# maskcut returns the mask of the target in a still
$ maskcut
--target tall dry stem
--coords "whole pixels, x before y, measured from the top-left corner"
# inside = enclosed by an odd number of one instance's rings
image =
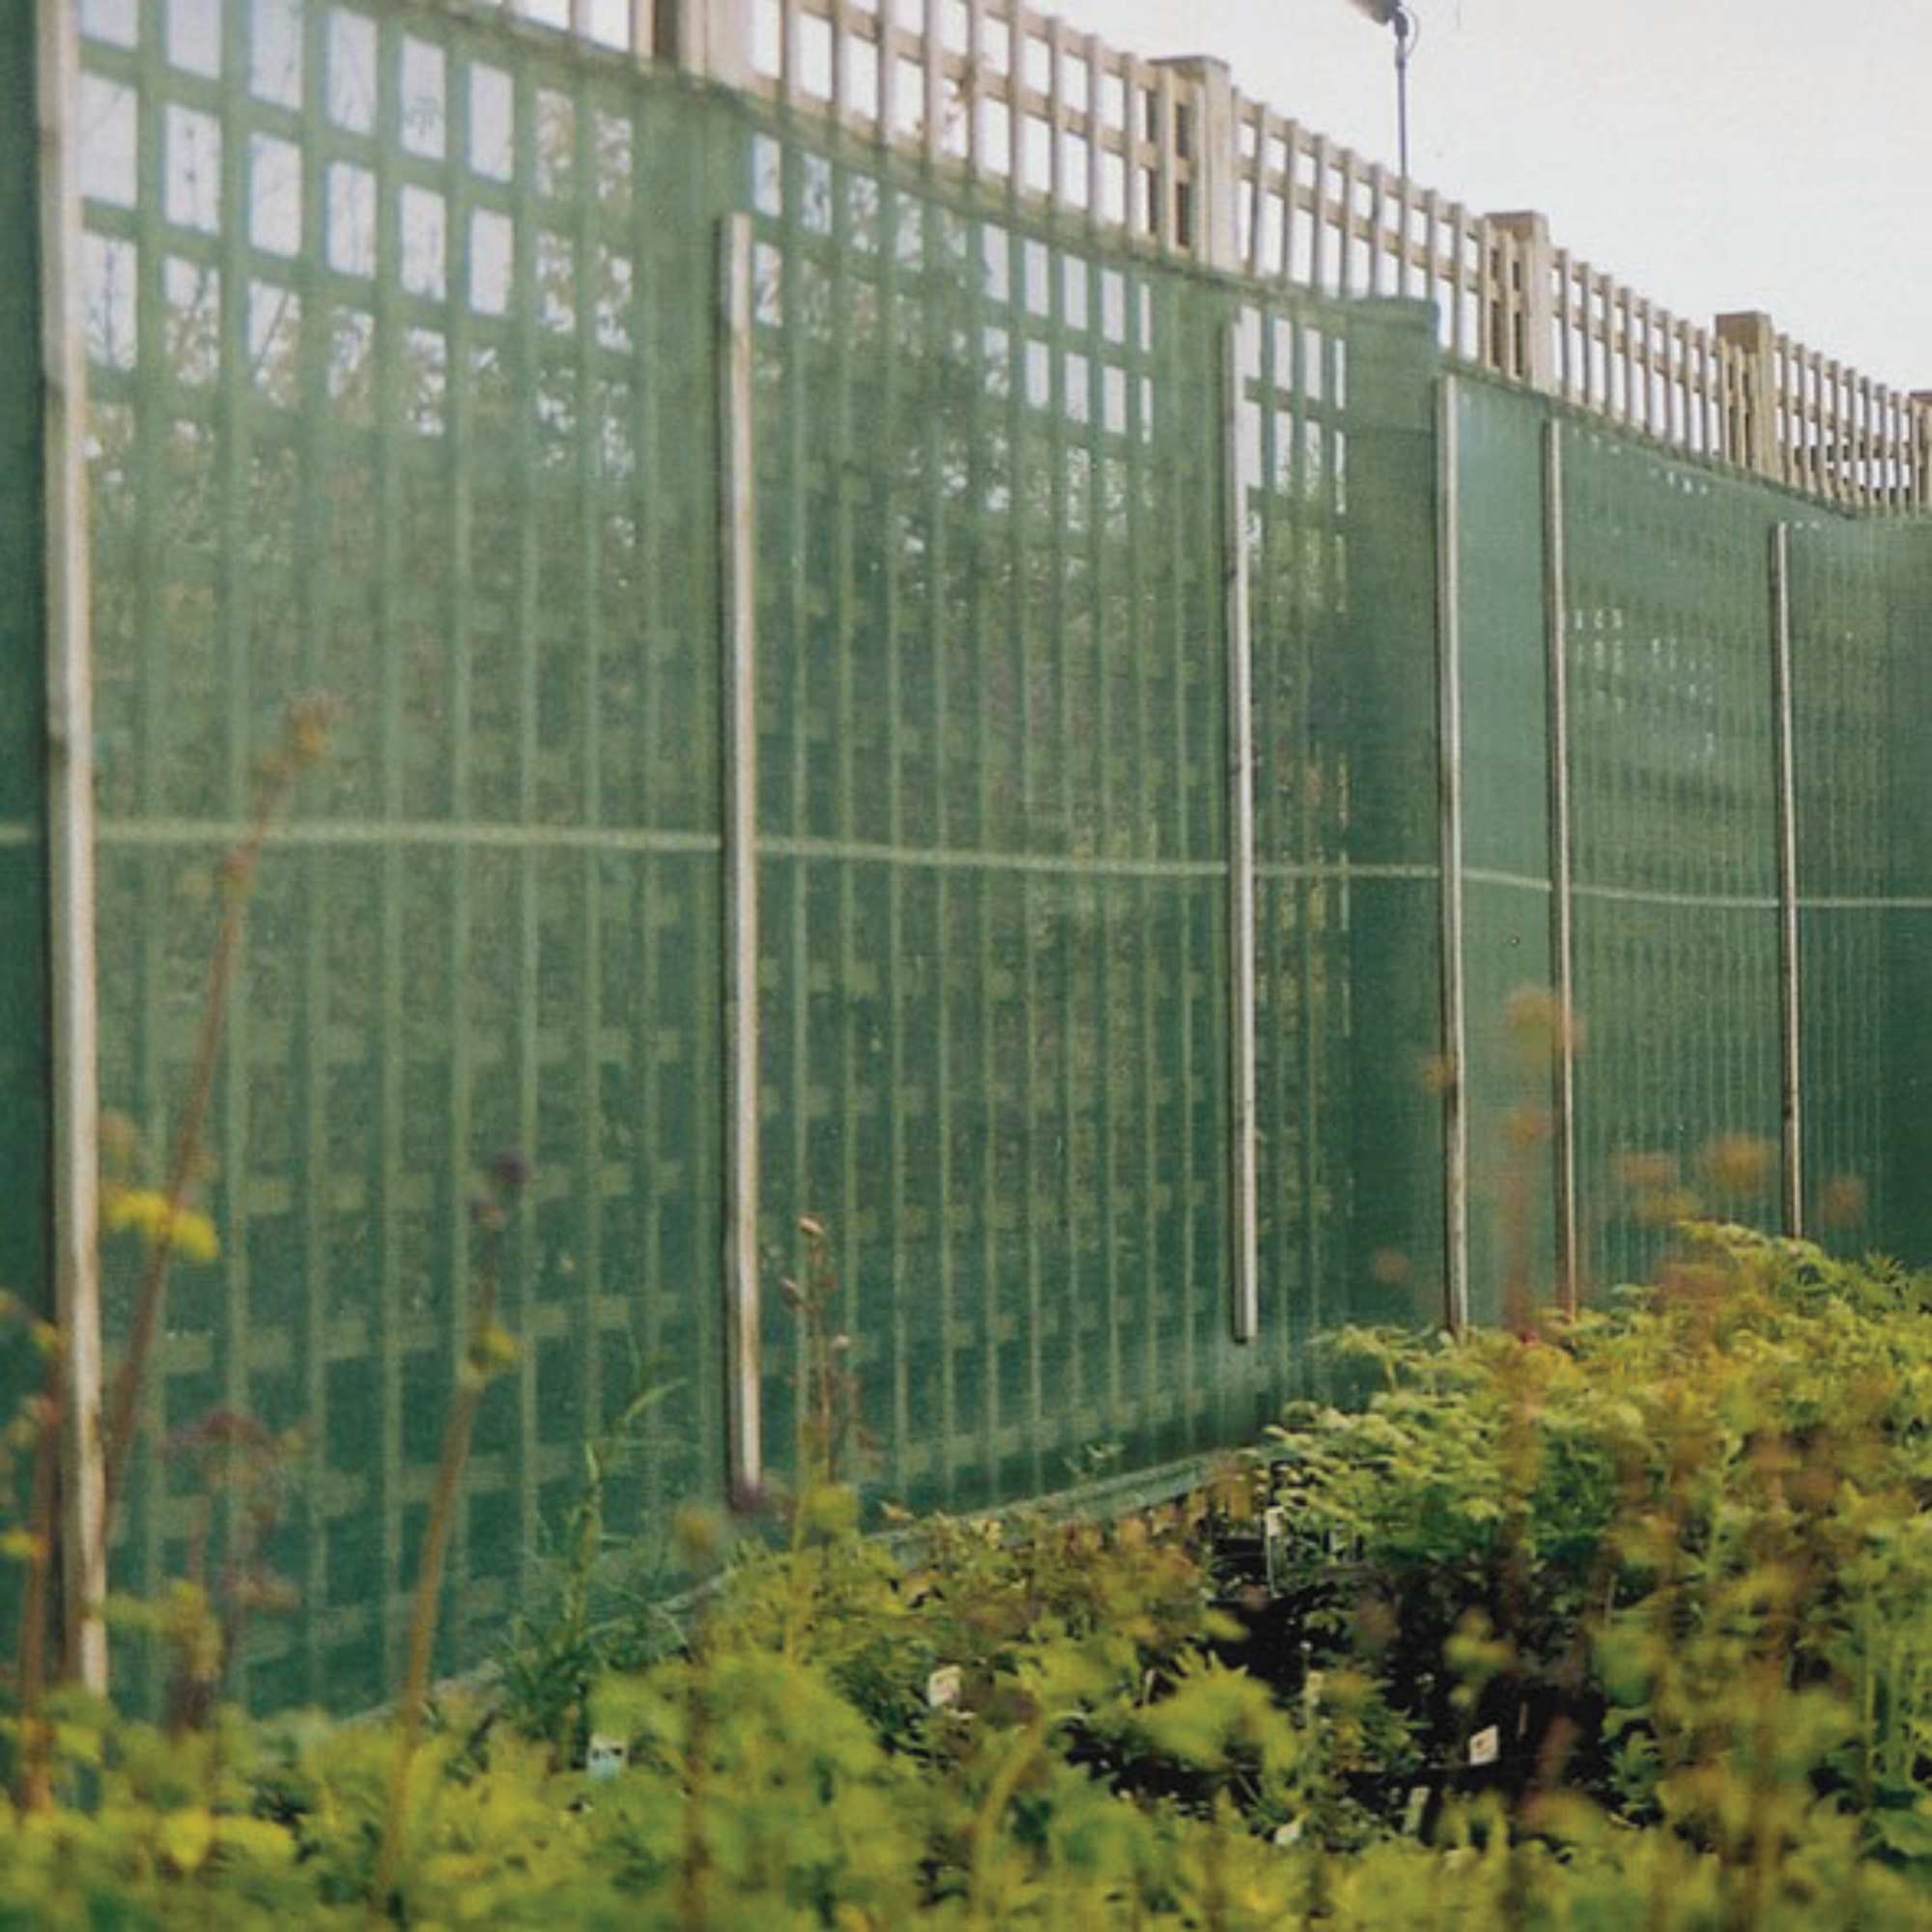
[[[116,1379],[103,1423],[103,1480],[99,1561],[103,1565],[137,1428],[141,1396],[160,1321],[178,1225],[199,1168],[222,1032],[243,937],[245,913],[270,831],[289,804],[300,774],[323,756],[337,707],[330,697],[298,700],[289,708],[281,743],[261,761],[252,815],[245,837],[221,862],[222,914],[210,962],[203,1006],[185,1095],[175,1134],[166,1181],[166,1214],[150,1247],[136,1293],[127,1352]]]
[[[516,1345],[496,1322],[496,1310],[502,1238],[509,1208],[528,1178],[522,1156],[504,1153],[492,1168],[490,1192],[473,1203],[473,1214],[485,1237],[471,1311],[470,1337],[455,1400],[446,1421],[412,1605],[403,1688],[397,1705],[399,1730],[382,1842],[368,1909],[372,1923],[385,1918],[400,1854],[411,1775],[428,1695],[431,1662],[444,1566],[476,1412],[489,1382],[515,1359]]]

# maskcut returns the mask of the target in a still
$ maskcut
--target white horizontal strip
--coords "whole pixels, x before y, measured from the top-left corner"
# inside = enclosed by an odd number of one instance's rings
[[[884,843],[806,838],[761,837],[757,842],[760,856],[956,870],[1005,870],[1073,877],[1094,875],[1130,877],[1226,878],[1227,862],[1121,858],[1099,856],[1011,853],[966,848],[901,847]]]
[[[1394,881],[1435,881],[1440,877],[1440,867],[1434,864],[1382,864],[1353,865],[1345,861],[1308,864],[1278,862],[1258,864],[1255,869],[1258,877],[1290,879]]]
[[[1616,902],[1706,909],[1777,911],[1780,902],[1776,895],[1737,895],[1594,885],[1576,882],[1573,886],[1573,896]]]
[[[1175,860],[1013,853],[974,849],[895,847],[882,843],[804,838],[760,838],[761,855],[965,869],[1005,869],[1072,876],[1098,875],[1225,879],[1231,867],[1228,860]],[[1347,862],[1315,863],[1263,862],[1253,867],[1257,879],[1396,881],[1434,881],[1440,876],[1435,865],[1353,865]]]
[[[669,830],[479,822],[302,819],[270,827],[270,844],[313,848],[408,846],[715,854],[722,848],[717,834]],[[1223,878],[1228,873],[1226,861],[1111,858],[1094,855],[1023,854],[891,845],[862,841],[767,837],[757,842],[762,856],[896,865],[950,869],[1000,869],[1063,876]],[[113,847],[229,846],[247,837],[249,826],[234,819],[103,819],[99,842]],[[1351,864],[1342,861],[1309,864],[1271,862],[1256,865],[1256,876],[1270,879],[1431,882],[1440,875],[1433,864]],[[1697,894],[1577,883],[1575,895],[1607,901],[1735,910],[1776,910],[1776,897]],[[1800,898],[1801,909],[1819,911],[1932,911],[1932,895],[1820,895]],[[1548,880],[1490,868],[1467,867],[1465,881],[1548,894]],[[44,838],[40,826],[0,822],[0,849],[33,846]]]
[[[307,847],[412,845],[447,848],[563,849],[677,853],[717,853],[722,847],[717,834],[646,829],[413,820],[367,821],[306,819],[272,825],[268,834],[269,844]],[[249,835],[249,825],[235,821],[178,819],[102,820],[98,837],[102,845],[147,847],[235,844]]]
[[[1826,896],[1812,897],[1801,896],[1797,902],[1801,911],[1837,911],[1887,910],[1932,911],[1932,896]]]

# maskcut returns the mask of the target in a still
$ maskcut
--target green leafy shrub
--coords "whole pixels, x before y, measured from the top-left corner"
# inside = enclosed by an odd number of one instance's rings
[[[1378,1334],[1341,1338],[1382,1384],[1358,1412],[1300,1408],[1281,1431],[1270,1494],[1281,1509],[1293,1625],[1313,1654],[1366,1665],[1458,1785],[1472,1754],[1494,1761],[1480,1782],[1504,1795],[1525,1825],[1580,1792],[1626,1825],[1654,1825],[1703,1854],[1758,1917],[1796,1848],[1856,1840],[1855,1850],[1912,1864],[1932,1851],[1925,1669],[1932,1657],[1932,1520],[1926,1516],[1932,1360],[1927,1283],[1886,1265],[1833,1263],[1815,1248],[1705,1223],[1655,1288],[1524,1337],[1485,1333],[1455,1342]]]
[[[227,1711],[168,1734],[60,1692],[44,1708],[52,1804],[0,1811],[0,1926],[841,1927],[1405,1928],[1906,1928],[1932,1922],[1932,1757],[1926,1742],[1932,1557],[1925,1527],[1932,1323],[1924,1280],[1710,1227],[1656,1289],[1519,1336],[1346,1338],[1380,1386],[1357,1412],[1300,1408],[1224,1496],[1104,1525],[1021,1509],[995,1520],[899,1521],[887,1539],[863,1537],[829,1446],[778,1515],[778,1540],[691,1515],[683,1561],[714,1572],[671,1641],[660,1607],[650,1646],[586,1609],[601,1535],[597,1450],[551,1619],[516,1631],[502,1678],[425,1706],[399,1802],[397,1721],[247,1723]],[[1279,1512],[1270,1581],[1236,1573],[1259,1505]]]

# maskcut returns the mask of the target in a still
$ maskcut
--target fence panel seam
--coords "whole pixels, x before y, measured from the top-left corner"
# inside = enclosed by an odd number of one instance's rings
[[[1779,892],[1779,1007],[1781,1114],[1781,1176],[1786,1234],[1796,1238],[1804,1235],[1801,1054],[1802,1027],[1794,728],[1792,694],[1790,523],[1780,522],[1774,526],[1771,544],[1771,585],[1775,755],[1776,763],[1776,835]]]
[[[1578,1289],[1577,1259],[1574,967],[1574,923],[1569,772],[1569,736],[1562,450],[1563,425],[1554,417],[1546,420],[1543,478],[1545,526],[1545,584],[1548,700],[1548,748],[1552,979],[1555,1003],[1552,1065],[1556,1170],[1555,1207],[1558,1290],[1564,1305],[1575,1312]]]
[[[724,785],[724,827],[726,1133],[724,1265],[728,1408],[728,1474],[735,1491],[752,1493],[762,1478],[758,1254],[759,1146],[758,910],[756,866],[755,556],[756,527],[753,488],[753,218],[736,213],[721,221],[719,263],[722,717]]]
[[[1243,401],[1240,355],[1241,318],[1238,310],[1224,327],[1221,345],[1223,357],[1222,463],[1224,498],[1223,557],[1228,692],[1230,855],[1229,875],[1234,1235],[1233,1303],[1235,1340],[1251,1344],[1259,1333],[1256,1103],[1256,912],[1253,687],[1244,487],[1241,473],[1239,426]]]
[[[1460,443],[1457,416],[1461,387],[1455,376],[1438,377],[1436,396],[1437,594],[1436,618],[1439,697],[1439,810],[1441,852],[1441,991],[1443,1018],[1446,1304],[1445,1315],[1451,1329],[1460,1332],[1468,1324],[1468,1134],[1466,1088],[1466,1023],[1463,970],[1463,807],[1461,686]]]

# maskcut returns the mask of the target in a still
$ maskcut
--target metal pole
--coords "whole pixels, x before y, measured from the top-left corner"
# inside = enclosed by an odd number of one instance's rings
[[[760,1410],[760,1301],[756,1237],[759,1192],[755,650],[755,509],[753,490],[753,223],[748,213],[726,216],[721,225],[719,278],[721,370],[720,417],[722,706],[724,776],[724,829],[726,1088],[724,1276],[729,1481],[736,1495],[753,1492],[762,1480]]]
[[[1790,525],[1779,523],[1773,531],[1771,557],[1774,693],[1777,799],[1781,1067],[1781,1167],[1784,1223],[1787,1234],[1795,1237],[1804,1234],[1802,1142],[1800,951],[1791,645]]]
[[[1400,173],[1406,180],[1409,176],[1408,113],[1407,82],[1410,46],[1411,18],[1405,10],[1398,9],[1393,18],[1397,89]]]
[[[61,1518],[67,1674],[93,1692],[106,1690],[107,1654],[101,1608],[106,1593],[100,1418],[101,1346],[99,1282],[97,972],[95,937],[93,724],[88,538],[82,444],[86,416],[84,339],[72,297],[78,285],[80,205],[76,174],[78,67],[75,11],[68,0],[39,0],[36,19],[43,401],[49,908],[54,1140],[53,1224],[56,1320],[63,1338]]]
[[[1223,455],[1224,469],[1223,577],[1227,657],[1229,739],[1231,1072],[1233,1100],[1234,1334],[1236,1342],[1253,1342],[1259,1331],[1256,1095],[1256,946],[1252,676],[1245,497],[1240,433],[1242,406],[1241,320],[1237,313],[1224,333]]]
[[[1556,1002],[1552,1104],[1554,1113],[1556,1252],[1559,1298],[1566,1311],[1576,1313],[1578,1295],[1574,991],[1574,931],[1567,684],[1567,619],[1562,424],[1552,417],[1545,427],[1545,593],[1548,661],[1552,982]]]
[[[1437,386],[1437,622],[1439,714],[1439,808],[1441,849],[1441,959],[1443,1025],[1446,1292],[1445,1317],[1452,1331],[1460,1332],[1468,1325],[1468,1133],[1466,1100],[1466,1023],[1463,970],[1463,938],[1460,590],[1458,380],[1445,376]]]

